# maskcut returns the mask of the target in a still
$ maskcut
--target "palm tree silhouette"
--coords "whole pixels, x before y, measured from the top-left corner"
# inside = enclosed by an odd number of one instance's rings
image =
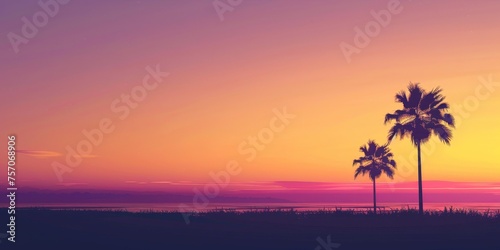
[[[353,161],[353,166],[359,165],[355,171],[354,179],[360,174],[363,175],[368,174],[373,183],[373,191],[374,213],[376,213],[376,179],[380,177],[382,173],[385,173],[388,177],[392,179],[394,174],[394,169],[396,169],[396,163],[393,159],[393,155],[387,145],[379,146],[374,140],[369,140],[367,144],[360,147],[360,150],[364,155]]]
[[[395,98],[396,102],[403,104],[403,109],[397,110],[392,113],[386,114],[385,119],[386,124],[394,119],[395,123],[389,132],[388,137],[389,142],[397,135],[402,139],[409,135],[412,142],[418,149],[418,175],[419,197],[419,213],[423,215],[423,198],[422,181],[421,158],[421,144],[428,142],[433,132],[440,140],[446,144],[450,144],[452,133],[449,127],[454,127],[454,119],[452,115],[446,112],[449,107],[447,103],[443,102],[445,98],[441,93],[442,89],[438,87],[428,92],[421,88],[418,83],[414,84],[410,83],[408,87],[408,96],[404,90],[396,94]]]

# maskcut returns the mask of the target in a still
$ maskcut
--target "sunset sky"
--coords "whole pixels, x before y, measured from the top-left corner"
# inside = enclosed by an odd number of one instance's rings
[[[58,12],[25,44],[20,44],[16,53],[8,37],[9,32],[22,35],[23,17],[32,18],[34,14],[43,10],[36,1],[3,1],[0,5],[0,27],[3,37],[0,41],[2,88],[0,92],[2,143],[6,145],[6,135],[16,134],[18,146],[18,184],[26,187],[60,189],[71,187],[113,189],[174,191],[191,190],[193,186],[213,182],[210,173],[223,171],[230,160],[238,162],[242,172],[231,176],[230,190],[276,189],[275,182],[306,183],[348,183],[360,187],[370,182],[367,177],[353,178],[352,160],[360,156],[359,147],[371,139],[385,144],[390,125],[384,125],[384,115],[401,107],[394,100],[394,95],[412,82],[419,82],[427,90],[440,86],[458,122],[450,147],[433,139],[423,150],[423,174],[426,181],[447,181],[436,186],[468,188],[461,183],[472,182],[478,191],[500,196],[500,118],[499,114],[500,100],[500,1],[400,1],[400,13],[392,15],[389,23],[362,48],[347,60],[340,47],[341,42],[354,45],[355,29],[375,20],[370,11],[387,10],[389,1],[300,1],[296,0],[262,1],[245,0],[224,14],[221,20],[211,0],[195,1],[72,1],[59,7]],[[67,147],[75,148],[85,137],[81,131],[97,129],[102,119],[110,119],[114,128],[70,173],[65,173],[61,182],[54,171],[54,161],[66,165]],[[170,73],[122,119],[111,104],[125,96],[142,83],[149,67]],[[414,183],[417,179],[415,150],[409,140],[394,140],[390,146],[400,167],[395,181]],[[258,136],[284,108],[293,116],[254,157],[241,153],[241,144],[248,141],[248,136]]]

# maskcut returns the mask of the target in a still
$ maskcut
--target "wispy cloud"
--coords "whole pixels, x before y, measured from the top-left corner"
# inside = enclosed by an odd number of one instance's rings
[[[63,182],[65,183],[60,183],[56,185],[63,186],[85,186],[89,184],[87,183],[81,183],[77,182],[71,183]]]
[[[153,181],[149,183],[153,184],[172,184],[172,182],[168,181]]]
[[[124,182],[128,184],[161,184],[178,185],[183,185],[183,183],[178,183],[170,181],[164,181],[166,180],[160,181],[144,181],[132,180],[128,180]]]
[[[22,154],[37,158],[49,158],[62,156],[63,154],[60,153],[55,151],[37,150],[17,150],[15,151],[19,154]],[[92,158],[99,157],[96,155],[92,155],[88,154],[90,155],[80,155],[80,157],[85,158]]]
[[[38,158],[44,158],[57,157],[62,155],[61,153],[53,151],[34,150],[17,150],[16,152],[19,154],[23,154]]]
[[[230,184],[230,189],[234,191],[294,191],[317,192],[347,192],[351,191],[358,192],[371,192],[372,188],[372,184],[368,182],[336,183],[332,182],[313,182],[291,181],[272,181],[268,182],[236,183]],[[478,192],[489,193],[498,192],[500,189],[500,183],[465,182],[428,181],[425,181],[425,189],[434,192],[446,191],[453,192]],[[416,182],[410,182],[394,183],[382,182],[378,184],[377,189],[383,192],[398,190],[402,192],[407,191],[414,191],[418,189],[418,186]]]
[[[130,184],[148,184],[148,182],[142,181],[138,181],[128,180],[130,181],[125,181],[125,183]]]

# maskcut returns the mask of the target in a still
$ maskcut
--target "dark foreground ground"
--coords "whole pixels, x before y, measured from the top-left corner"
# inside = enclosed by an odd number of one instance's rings
[[[277,249],[326,250],[339,249],[454,249],[500,249],[500,214],[496,213],[487,217],[474,212],[428,213],[424,216],[420,216],[414,211],[387,212],[379,215],[354,213],[353,211],[318,211],[314,212],[268,211],[236,213],[232,212],[214,212],[190,216],[190,225],[186,224],[181,213],[132,213],[120,211],[58,211],[34,209],[16,210],[16,243],[12,243],[1,237],[0,249],[157,249],[175,250],[186,249],[250,249],[254,250]],[[7,211],[3,209],[0,213],[6,215]],[[8,223],[6,216],[4,222]]]

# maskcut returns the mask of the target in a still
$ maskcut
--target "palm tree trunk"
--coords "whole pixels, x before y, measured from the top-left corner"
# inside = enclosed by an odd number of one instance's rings
[[[373,181],[373,197],[374,207],[374,211],[375,215],[377,213],[376,208],[376,183],[374,178]]]
[[[417,143],[418,153],[418,179],[419,197],[419,213],[422,214],[423,214],[424,211],[423,206],[423,195],[422,180],[422,176],[421,157],[421,146],[420,142]]]

